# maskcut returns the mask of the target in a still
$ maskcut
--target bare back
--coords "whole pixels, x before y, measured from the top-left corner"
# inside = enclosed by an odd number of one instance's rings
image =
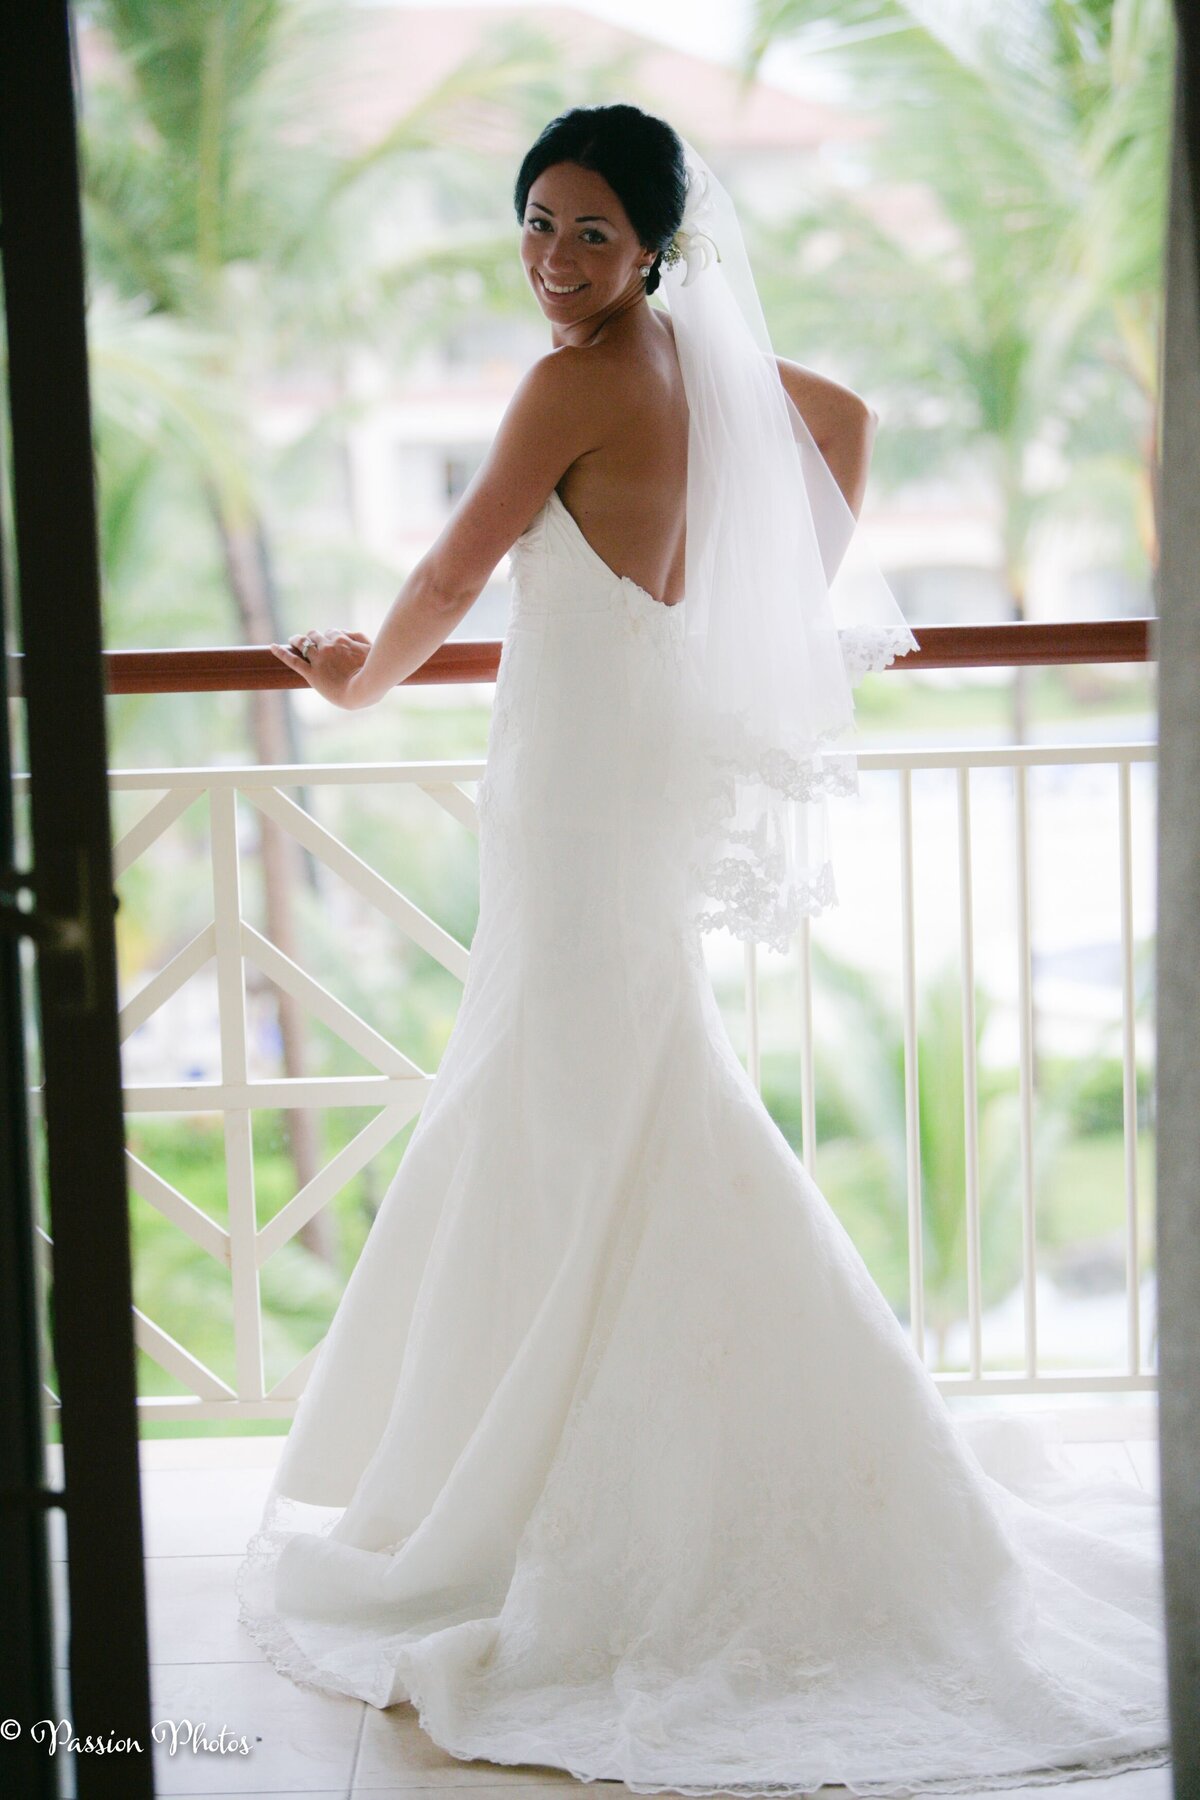
[[[616,574],[630,578],[659,601],[671,606],[684,598],[688,409],[669,315],[655,308],[641,307],[638,315],[575,354],[589,358],[586,393],[597,420],[596,447],[576,459],[558,483],[558,493],[594,550]]]

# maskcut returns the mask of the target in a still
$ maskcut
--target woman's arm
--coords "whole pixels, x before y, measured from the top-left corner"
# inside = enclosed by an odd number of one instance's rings
[[[414,566],[384,619],[365,659],[346,633],[324,634],[338,640],[319,650],[311,667],[296,653],[273,645],[277,654],[334,703],[351,710],[370,706],[425,663],[475,602],[497,564],[534,517],[573,462],[595,446],[597,409],[593,374],[582,351],[566,345],[543,356],[520,382],[487,454],[437,541]]]
[[[776,358],[784,388],[801,415],[854,516],[858,517],[864,499],[871,453],[879,416],[861,397],[848,388],[784,358]]]

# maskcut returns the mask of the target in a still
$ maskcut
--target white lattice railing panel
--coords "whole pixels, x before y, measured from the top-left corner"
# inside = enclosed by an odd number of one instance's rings
[[[905,1172],[910,1330],[918,1353],[925,1354],[915,923],[921,906],[916,874],[913,778],[921,770],[947,770],[955,782],[957,920],[961,954],[968,1366],[964,1374],[935,1373],[944,1390],[969,1394],[1152,1391],[1157,1383],[1140,1350],[1132,797],[1132,770],[1156,756],[1152,744],[859,752],[860,769],[894,775],[898,841],[895,900],[903,994]],[[289,1416],[321,1345],[314,1345],[268,1390],[264,1377],[260,1271],[418,1114],[433,1077],[343,1000],[277,947],[244,916],[237,796],[288,834],[386,923],[460,981],[466,977],[469,950],[283,790],[292,787],[406,787],[418,791],[456,823],[477,830],[474,797],[460,784],[478,782],[484,763],[477,761],[114,771],[109,778],[113,792],[159,795],[113,847],[118,882],[195,803],[206,798],[210,813],[212,916],[119,1010],[123,1043],[211,964],[215,967],[221,1070],[219,1081],[130,1083],[124,1092],[128,1112],[222,1115],[229,1226],[225,1228],[131,1152],[128,1161],[130,1189],[231,1276],[235,1374],[232,1386],[136,1308],[137,1345],[187,1391],[182,1396],[142,1400],[154,1417]],[[1123,1366],[1088,1372],[1045,1370],[1039,1357],[1034,1142],[1029,772],[1058,765],[1103,764],[1113,769],[1117,785],[1126,1290]],[[975,1022],[975,895],[972,868],[972,770],[1010,770],[1014,802],[1015,960],[1019,1001],[1018,1108],[1024,1358],[1019,1372],[989,1370],[984,1365],[978,1066]],[[263,1225],[257,1223],[252,1119],[257,1111],[350,1106],[376,1108],[372,1119]],[[361,1075],[253,1078],[248,1067],[247,970],[277,985],[369,1066]],[[815,1173],[816,1107],[814,1076],[812,925],[805,920],[797,939],[800,977],[800,1110],[803,1159]],[[749,945],[744,952],[746,1060],[751,1077],[760,1084],[759,954]]]
[[[212,917],[119,1010],[119,1031],[123,1044],[210,963],[215,963],[221,1051],[220,1080],[125,1085],[127,1112],[222,1115],[229,1221],[227,1230],[130,1151],[126,1153],[130,1189],[231,1275],[236,1387],[232,1386],[135,1306],[135,1339],[140,1349],[187,1391],[182,1397],[144,1396],[141,1405],[156,1416],[290,1415],[321,1344],[316,1344],[267,1390],[264,1378],[260,1273],[264,1265],[405,1129],[422,1104],[433,1076],[275,945],[243,915],[242,848],[238,832],[238,794],[287,833],[392,927],[462,981],[470,955],[463,945],[283,791],[283,786],[381,782],[414,786],[458,824],[476,830],[474,799],[458,782],[479,778],[477,764],[444,763],[331,768],[295,767],[113,772],[114,791],[164,791],[113,846],[117,883],[201,797],[207,800],[210,818]],[[256,1110],[376,1106],[375,1116],[263,1225],[258,1225],[251,1121]],[[254,1079],[248,1067],[247,970],[252,968],[287,993],[377,1073],[363,1075]],[[40,1108],[37,1089],[30,1096],[35,1117]],[[43,1232],[43,1255],[52,1246]]]

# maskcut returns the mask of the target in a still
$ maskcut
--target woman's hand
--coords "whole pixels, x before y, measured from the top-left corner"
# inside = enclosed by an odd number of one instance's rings
[[[371,647],[371,640],[361,632],[311,629],[294,635],[287,645],[272,644],[268,647],[279,659],[302,675],[306,682],[334,705],[350,710],[355,708],[351,685],[354,677],[365,662]]]

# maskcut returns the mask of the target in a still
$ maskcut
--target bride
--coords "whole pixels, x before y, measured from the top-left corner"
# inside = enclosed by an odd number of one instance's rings
[[[336,706],[371,705],[433,654],[509,552],[514,590],[479,794],[480,912],[459,1012],[435,1080],[315,1363],[237,1581],[241,1619],[275,1666],[298,1683],[386,1707],[411,1701],[427,1734],[457,1758],[550,1766],[646,1792],[802,1793],[832,1782],[865,1796],[1060,1782],[1168,1758],[1157,1506],[1131,1483],[1079,1481],[1020,1420],[957,1423],[834,1213],[764,1108],[725,1031],[702,956],[707,930],[786,948],[798,921],[836,899],[824,816],[829,795],[855,792],[851,684],[916,644],[878,572],[842,566],[864,488],[875,418],[855,394],[771,354],[731,202],[700,157],[660,119],[617,105],[568,111],[544,128],[515,183],[523,262],[553,344],[520,384],[487,458],[446,529],[406,582],[377,636],[310,630],[275,653]]]

